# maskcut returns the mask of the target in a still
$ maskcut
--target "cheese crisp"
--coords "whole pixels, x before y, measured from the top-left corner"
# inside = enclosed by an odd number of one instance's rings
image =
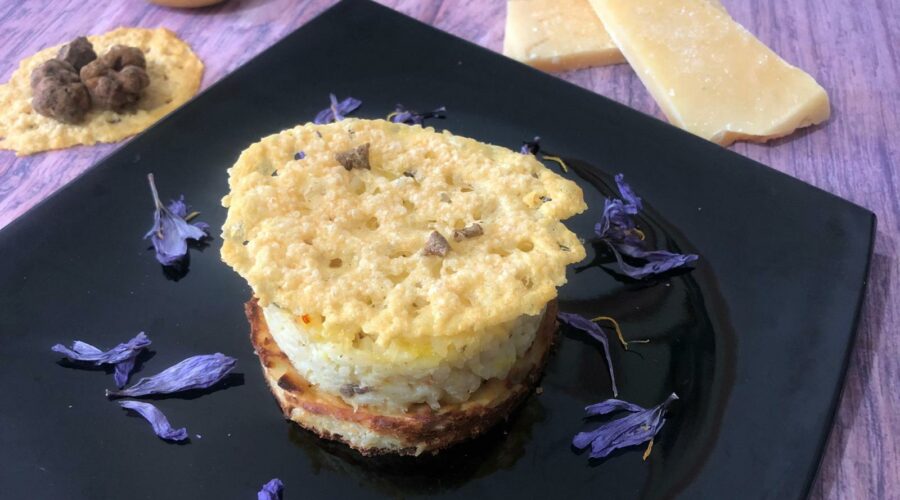
[[[586,209],[579,186],[544,167],[534,157],[432,129],[374,120],[347,119],[328,125],[307,124],[267,137],[245,150],[229,172],[230,193],[222,201],[229,210],[223,229],[222,258],[249,282],[262,308],[272,305],[302,320],[307,335],[334,343],[392,353],[406,360],[453,357],[451,352],[479,342],[479,336],[493,330],[505,330],[522,315],[537,316],[556,295],[556,288],[565,282],[565,266],[583,259],[586,253],[577,237],[559,222]],[[346,169],[335,156],[367,144],[370,169]],[[450,248],[443,257],[423,251],[434,231],[444,236]],[[454,231],[479,224],[484,234],[454,239]]]
[[[67,124],[39,114],[32,109],[30,79],[32,71],[42,63],[55,56],[61,46],[47,48],[23,60],[8,82],[0,86],[0,148],[15,149],[17,156],[82,144],[89,145],[99,142],[114,142],[141,132],[192,97],[199,88],[204,66],[188,45],[167,29],[120,28],[104,34],[87,37],[98,54],[106,53],[109,48],[117,44],[136,47],[144,52],[150,84],[143,92],[135,110],[121,113],[95,108],[88,112],[83,123]]]

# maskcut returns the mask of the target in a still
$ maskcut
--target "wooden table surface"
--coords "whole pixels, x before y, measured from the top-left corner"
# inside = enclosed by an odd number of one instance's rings
[[[733,150],[872,210],[878,217],[878,233],[867,298],[835,425],[811,497],[817,499],[900,498],[900,344],[897,340],[900,313],[900,142],[895,134],[900,133],[900,10],[892,0],[758,1],[721,0],[736,19],[788,61],[810,72],[829,92],[833,108],[830,122],[767,145],[736,144]],[[8,79],[20,59],[44,47],[65,42],[78,35],[103,32],[118,26],[168,27],[188,41],[207,66],[202,86],[207,87],[331,5],[333,0],[231,0],[218,6],[194,11],[163,9],[139,0],[0,0],[0,82]],[[119,147],[122,143],[75,148],[20,158],[7,151],[0,152],[0,229]],[[384,4],[431,25],[496,51],[502,47],[505,15],[505,0],[382,0]],[[661,118],[660,111],[627,64],[572,72],[559,77]]]

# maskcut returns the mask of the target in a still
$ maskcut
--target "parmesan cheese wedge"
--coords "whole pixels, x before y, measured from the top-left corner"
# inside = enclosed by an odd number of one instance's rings
[[[587,0],[509,0],[507,4],[507,17],[503,53],[511,58],[545,71],[563,71],[622,63],[625,59]],[[718,8],[724,9],[718,0],[707,0]]]
[[[615,42],[670,121],[685,130],[722,145],[728,145],[739,139],[761,142],[787,135],[797,129],[825,121],[831,115],[828,94],[810,75],[784,61],[727,14],[708,0],[589,0]]]
[[[587,67],[614,64],[624,62],[624,57],[612,40],[587,0],[509,0],[507,4],[507,16],[503,52],[506,56],[545,71],[564,71]]]

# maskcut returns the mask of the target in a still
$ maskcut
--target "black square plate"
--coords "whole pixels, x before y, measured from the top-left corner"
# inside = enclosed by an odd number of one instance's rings
[[[284,479],[287,498],[366,498],[425,494],[465,498],[802,498],[807,492],[830,428],[864,291],[875,223],[872,213],[673,127],[367,2],[345,1],[297,31],[114,154],[0,234],[0,496],[7,498],[249,498],[272,476]],[[613,173],[622,172],[649,205],[641,223],[655,246],[700,254],[697,269],[648,283],[631,282],[613,274],[601,247],[589,244],[589,259],[573,268],[559,298],[563,310],[617,317],[628,336],[653,339],[628,353],[612,345],[622,398],[644,405],[656,404],[673,390],[681,396],[646,463],[641,449],[626,450],[596,464],[569,448],[572,435],[592,424],[582,421],[582,407],[611,396],[601,352],[576,332],[565,330],[543,380],[543,390],[488,436],[435,457],[364,459],[342,446],[322,442],[284,420],[265,385],[250,343],[241,304],[250,296],[247,284],[218,259],[218,238],[204,251],[193,250],[190,272],[177,282],[166,278],[141,236],[151,223],[152,204],[144,175],[153,171],[164,198],[183,193],[215,229],[225,220],[226,171],[243,148],[261,137],[308,120],[326,104],[330,91],[363,99],[359,117],[382,117],[399,101],[416,110],[446,105],[449,119],[434,123],[455,133],[515,148],[532,135],[542,135],[546,149],[565,156],[592,209],[566,223],[589,242]],[[188,426],[192,442],[178,446],[155,439],[147,425],[106,400],[102,391],[112,385],[109,374],[64,367],[48,347],[78,338],[107,348],[144,329],[153,340],[153,357],[145,361],[139,375],[152,374],[189,355],[218,351],[239,357],[239,376],[226,389],[157,400],[175,426]]]

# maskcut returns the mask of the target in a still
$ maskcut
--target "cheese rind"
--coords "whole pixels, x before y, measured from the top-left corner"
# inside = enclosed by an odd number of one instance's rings
[[[564,71],[587,67],[621,63],[625,60],[587,0],[509,0],[507,4],[507,17],[503,53],[511,58],[545,71]]]
[[[737,140],[765,141],[787,135],[797,129],[827,120],[831,112],[827,92],[808,74],[786,62],[735,21],[723,10],[706,0],[590,0],[591,5],[607,27],[610,35],[668,118],[675,125],[714,142],[727,146]]]

